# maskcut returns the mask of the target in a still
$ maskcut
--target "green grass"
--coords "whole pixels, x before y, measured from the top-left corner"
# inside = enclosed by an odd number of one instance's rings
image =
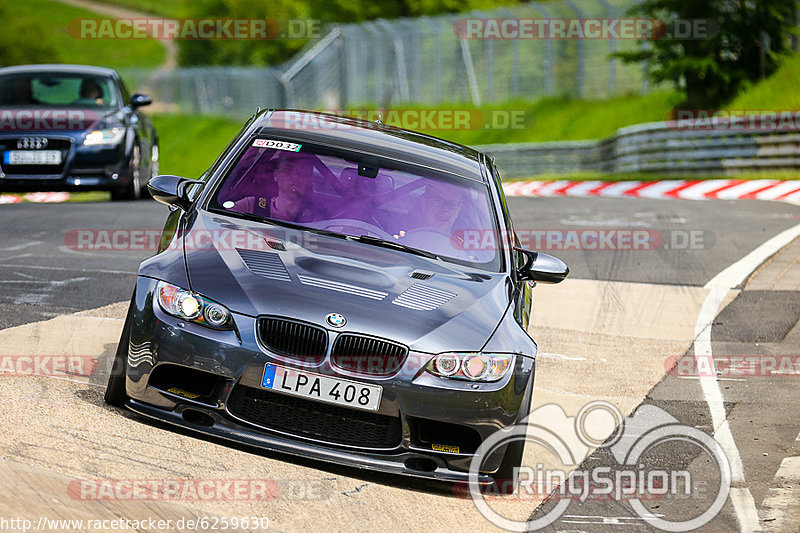
[[[12,17],[3,23],[12,25],[22,21],[34,22],[44,38],[53,43],[58,55],[52,62],[64,63],[89,64],[113,68],[128,67],[155,67],[163,62],[165,55],[162,45],[153,39],[82,39],[72,36],[68,31],[68,24],[72,23],[79,29],[79,19],[88,18],[104,18],[96,13],[50,0],[27,0],[13,4],[13,8],[8,8],[7,13]],[[31,35],[29,39],[36,39],[37,35]]]
[[[545,98],[534,102],[514,102],[500,106],[488,106],[480,108],[484,117],[503,116],[496,113],[500,110],[521,113],[524,118],[522,128],[496,129],[488,128],[457,131],[433,131],[427,132],[467,145],[525,142],[562,141],[604,138],[614,134],[617,129],[637,123],[662,120],[679,100],[679,94],[669,91],[659,91],[644,95],[629,95],[601,101],[558,99]]]
[[[157,115],[152,118],[159,136],[161,160],[160,164],[160,173],[171,174],[194,178],[199,177],[211,164],[244,125],[245,120],[233,120],[225,118],[174,114],[176,115]]]
[[[680,100],[678,92],[661,90],[644,95],[628,95],[605,100],[572,100],[564,98],[547,98],[534,101],[513,101],[502,104],[477,107],[463,104],[441,104],[434,106],[402,106],[398,113],[408,109],[429,111],[433,112],[432,117],[441,117],[438,129],[419,131],[467,145],[595,139],[611,136],[619,128],[643,122],[664,120],[670,111]],[[442,110],[469,111],[469,129],[453,129]],[[388,124],[407,127],[416,123],[393,122],[393,118],[399,116],[390,109],[383,113],[383,120]],[[360,115],[366,118],[373,116],[369,106],[357,107],[353,110],[369,109],[371,113]]]
[[[800,72],[800,53],[786,58],[777,72],[770,77],[747,88],[725,108],[727,109],[756,111],[763,110],[800,110]]]
[[[178,18],[185,15],[184,0],[94,0],[103,3],[152,14],[172,18]]]

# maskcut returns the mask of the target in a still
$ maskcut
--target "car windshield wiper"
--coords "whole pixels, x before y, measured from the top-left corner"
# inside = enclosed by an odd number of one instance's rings
[[[404,251],[432,259],[441,259],[439,256],[431,252],[411,247],[400,243],[379,238],[367,235],[362,235],[360,236],[351,238],[355,241],[398,250]]]

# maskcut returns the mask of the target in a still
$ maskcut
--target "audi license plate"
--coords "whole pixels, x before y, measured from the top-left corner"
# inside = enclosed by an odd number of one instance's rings
[[[265,369],[262,380],[262,387],[286,394],[364,410],[375,411],[379,408],[382,391],[382,387],[344,379],[334,378],[313,373],[283,367],[267,363]]]
[[[57,150],[11,150],[4,153],[4,163],[8,165],[57,165],[61,163],[61,151]]]

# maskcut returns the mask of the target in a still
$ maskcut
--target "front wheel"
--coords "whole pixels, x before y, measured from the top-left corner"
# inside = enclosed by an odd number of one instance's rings
[[[124,188],[111,191],[111,197],[112,201],[131,200],[138,200],[141,196],[141,171],[140,167],[141,163],[141,156],[138,144],[134,144],[129,164],[130,174],[130,178],[129,182]]]
[[[126,390],[126,375],[127,357],[130,340],[130,333],[133,322],[133,313],[135,302],[135,294],[128,311],[119,343],[114,357],[104,397],[105,402],[110,405],[122,408],[128,398]]]
[[[502,462],[498,470],[494,476],[496,481],[510,481],[514,491],[515,491],[519,481],[518,477],[519,473],[519,469],[522,464],[525,442],[525,438],[521,437],[519,439],[511,441],[508,445]]]

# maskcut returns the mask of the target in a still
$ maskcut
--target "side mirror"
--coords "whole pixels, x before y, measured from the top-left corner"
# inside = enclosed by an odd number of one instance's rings
[[[199,184],[202,186],[204,182],[172,175],[159,175],[150,179],[147,185],[148,190],[153,198],[157,201],[166,205],[177,207],[185,211],[191,206],[191,201],[187,193],[188,186],[195,184]]]
[[[152,97],[148,95],[139,93],[134,93],[131,97],[131,107],[136,108],[149,105],[152,103]]]
[[[534,281],[544,283],[558,283],[564,280],[569,274],[569,268],[564,262],[553,256],[546,254],[518,248],[514,249],[526,256],[526,261],[524,265],[518,269],[518,275],[521,280]]]

